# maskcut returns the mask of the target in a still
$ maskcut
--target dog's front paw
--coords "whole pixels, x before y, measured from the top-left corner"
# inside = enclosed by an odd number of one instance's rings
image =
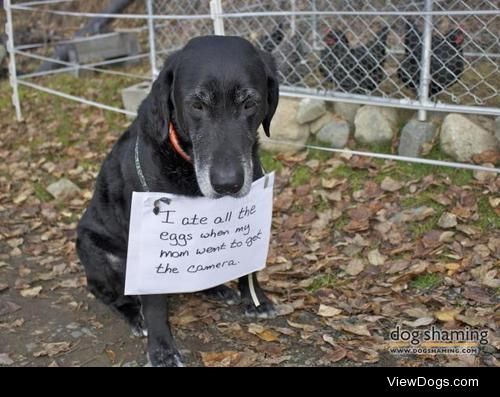
[[[157,348],[152,348],[148,353],[148,359],[150,366],[155,367],[183,367],[182,358],[180,354],[177,350],[173,349]]]
[[[133,336],[140,338],[143,338],[148,336],[148,332],[143,321],[141,320],[133,324],[130,324]]]
[[[202,292],[204,295],[211,299],[215,299],[224,302],[229,305],[235,305],[240,303],[241,299],[237,291],[231,288],[224,285],[220,285]]]
[[[260,305],[256,306],[253,300],[244,300],[244,312],[245,316],[250,318],[271,319],[277,317],[277,311],[273,303],[267,298],[260,298]]]

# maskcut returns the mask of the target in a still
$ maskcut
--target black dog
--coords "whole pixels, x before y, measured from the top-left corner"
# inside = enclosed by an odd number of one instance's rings
[[[124,296],[124,289],[128,235],[132,192],[146,190],[193,196],[203,195],[214,199],[227,195],[238,197],[248,194],[253,181],[264,176],[258,155],[258,127],[262,124],[268,136],[272,118],[277,108],[279,93],[275,65],[270,55],[258,50],[246,40],[235,37],[208,36],[193,39],[185,47],[168,58],[149,95],[140,107],[138,117],[116,144],[106,159],[97,180],[94,196],[78,227],[77,251],[86,272],[89,289],[96,297],[116,310],[130,323],[135,334],[148,334],[148,348],[149,358],[153,366],[181,366],[180,356],[174,344],[168,320],[167,295]],[[245,276],[239,280],[239,288],[246,315],[266,318],[275,314],[273,306],[263,293],[254,274],[252,280],[260,305],[254,305],[250,291],[251,278]],[[206,291],[210,295],[232,301],[241,299],[236,292],[224,285]]]

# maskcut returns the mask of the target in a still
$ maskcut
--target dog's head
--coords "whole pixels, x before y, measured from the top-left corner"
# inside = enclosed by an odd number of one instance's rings
[[[261,124],[269,137],[271,121],[278,105],[279,91],[274,61],[270,55],[258,50],[246,40],[236,37],[207,36],[193,39],[185,47],[168,58],[150,93],[149,118],[154,120],[150,133],[160,144],[168,142],[169,122],[174,124],[181,145],[191,158],[195,169],[198,184],[203,195],[214,198],[228,195],[240,197],[249,193],[252,184],[253,170],[252,154],[257,150],[258,140],[257,130]]]

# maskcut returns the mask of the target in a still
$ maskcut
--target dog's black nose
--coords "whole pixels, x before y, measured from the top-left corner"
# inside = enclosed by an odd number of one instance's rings
[[[244,172],[241,166],[233,167],[228,166],[224,167],[213,167],[210,172],[210,181],[212,186],[216,193],[223,195],[229,195],[238,193],[242,189],[244,182]]]

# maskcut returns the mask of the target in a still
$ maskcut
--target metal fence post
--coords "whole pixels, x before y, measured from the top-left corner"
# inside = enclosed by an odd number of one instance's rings
[[[224,22],[222,15],[223,11],[222,12],[222,7],[221,0],[211,0],[210,2],[210,6],[211,16],[213,21],[214,27],[214,34],[223,36],[225,35]]]
[[[320,44],[319,46],[318,33],[318,18],[317,13],[316,15],[317,9],[316,0],[312,0],[312,10],[314,13],[312,22],[313,36],[313,49],[318,52],[321,48]]]
[[[297,15],[293,14],[291,20],[291,36],[294,37],[296,33],[297,25],[296,20],[296,16]],[[297,9],[296,4],[296,0],[291,0],[291,10],[294,14],[295,13]]]
[[[16,66],[15,53],[14,36],[12,19],[11,0],[4,0],[4,7],[6,14],[6,20],[5,31],[7,35],[7,49],[9,53],[9,78],[10,84],[12,88],[12,102],[15,108],[16,112],[16,117],[18,121],[22,121],[22,115],[19,95],[18,86],[17,70]]]
[[[421,72],[420,75],[419,98],[420,103],[423,105],[427,103],[429,99],[429,89],[431,81],[431,72],[432,46],[432,36],[433,26],[432,15],[428,14],[433,10],[433,0],[425,0],[424,33],[422,47]],[[427,111],[423,110],[419,110],[418,115],[418,121],[426,121],[427,117]]]
[[[153,15],[154,15],[153,6],[153,0],[146,0],[146,3],[148,18],[147,22],[148,26],[149,39],[150,57],[151,71],[153,81],[159,75],[159,71],[157,65],[155,35],[155,27]]]

